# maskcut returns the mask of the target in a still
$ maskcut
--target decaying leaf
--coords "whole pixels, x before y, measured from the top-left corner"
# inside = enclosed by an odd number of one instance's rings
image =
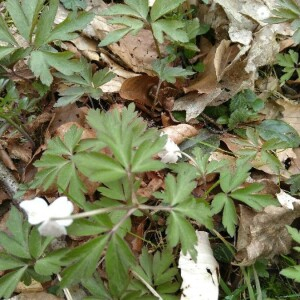
[[[254,263],[256,259],[263,258],[271,259],[276,255],[289,253],[291,246],[291,238],[285,226],[287,225],[291,225],[294,220],[300,217],[300,204],[294,204],[294,211],[283,207],[268,206],[262,212],[256,212],[249,208],[242,205],[240,205],[240,220],[238,233],[237,248],[238,251],[235,258],[239,265],[250,265]]]

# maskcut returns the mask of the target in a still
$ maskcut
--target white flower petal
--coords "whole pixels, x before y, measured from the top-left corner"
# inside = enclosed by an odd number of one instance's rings
[[[49,209],[49,214],[51,218],[60,218],[67,217],[71,215],[74,209],[74,207],[71,201],[69,201],[67,197],[63,196],[58,198],[53,202],[50,204]],[[56,222],[61,225],[66,226],[70,225],[73,221],[72,219],[68,219],[64,220],[57,220]]]
[[[44,199],[37,197],[32,200],[25,200],[20,203],[20,207],[25,210],[28,216],[28,222],[33,225],[35,225],[45,221],[49,219],[48,205]]]
[[[294,210],[294,206],[293,203],[300,203],[300,200],[291,196],[283,191],[284,190],[280,190],[280,191],[281,192],[276,194],[278,200],[282,206],[288,209],[293,210]]]
[[[159,152],[158,155],[161,159],[162,162],[167,163],[176,163],[179,157],[183,157],[182,156],[180,152],[180,148],[169,138],[168,138],[163,151]]]
[[[47,221],[43,223],[38,228],[38,229],[41,235],[45,236],[49,236],[58,237],[62,235],[66,235],[67,233],[65,227],[59,224],[55,221]]]

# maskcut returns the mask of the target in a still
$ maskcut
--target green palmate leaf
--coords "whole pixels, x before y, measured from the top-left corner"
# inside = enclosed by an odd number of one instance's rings
[[[157,197],[162,198],[165,202],[174,206],[178,204],[182,203],[189,198],[193,190],[196,186],[196,182],[194,181],[195,177],[195,173],[191,169],[189,173],[185,173],[181,171],[175,179],[174,175],[168,174],[165,180],[165,184],[166,186],[165,191],[164,193],[156,194]]]
[[[245,165],[238,165],[236,169],[237,170],[230,170],[230,168],[223,168],[220,173],[220,185],[222,189],[225,193],[228,193],[233,190],[239,187],[247,178],[250,174],[248,171],[252,167],[248,164],[243,164]]]
[[[177,8],[177,7],[181,4],[186,0],[156,0],[153,5],[150,14],[152,22],[153,21],[155,21],[164,15],[172,11]]]
[[[52,184],[56,184],[60,192],[64,193],[67,191],[70,197],[78,204],[82,206],[84,202],[84,198],[83,194],[86,190],[84,185],[77,172],[75,164],[72,158],[74,158],[74,151],[81,137],[82,129],[78,129],[76,126],[72,126],[65,136],[65,141],[63,142],[60,138],[56,137],[48,142],[48,148],[44,153],[41,159],[35,163],[35,166],[39,167],[40,169],[31,185],[32,188],[41,187],[46,191]]]
[[[289,147],[298,147],[300,143],[300,138],[298,132],[292,127],[283,121],[279,120],[264,120],[258,127],[257,125],[257,129],[261,137],[266,140],[275,139],[288,143]]]
[[[62,277],[61,286],[64,287],[68,286],[73,283],[77,283],[83,279],[91,277],[97,267],[98,262],[101,256],[109,237],[108,235],[104,236],[100,236],[91,240],[80,246],[71,250],[65,258],[66,262],[71,262],[70,266],[65,269],[62,273]]]
[[[125,176],[126,176],[126,172],[122,166],[118,162],[104,154],[90,152],[92,153],[79,153],[75,155],[73,161],[75,162],[76,166],[80,171],[82,173],[86,176],[93,181],[105,182],[103,183],[114,181],[120,179]]]
[[[157,251],[154,256],[149,254],[146,248],[143,248],[142,253],[139,258],[140,265],[133,268],[133,270],[146,281],[149,285],[154,287],[156,291],[158,291],[163,298],[162,292],[167,294],[170,293],[174,293],[178,290],[180,286],[175,277],[178,273],[178,269],[170,266],[174,263],[174,259],[171,251],[167,248],[161,252]],[[170,285],[173,288],[169,289]]]
[[[114,78],[115,76],[115,74],[111,72],[110,72],[108,68],[105,68],[101,70],[96,72],[93,76],[92,81],[95,87],[99,87],[104,84],[108,82]]]
[[[24,266],[26,265],[23,261],[11,256],[8,254],[4,253],[0,253],[0,270],[2,271],[19,268]]]
[[[194,73],[194,72],[187,70],[184,69],[180,67],[172,67],[168,66],[169,60],[168,62],[168,58],[160,60],[158,60],[154,61],[152,65],[154,70],[157,74],[161,81],[166,81],[171,83],[175,83],[177,77],[184,77],[195,74]]]
[[[196,255],[196,251],[194,247],[197,242],[197,238],[193,227],[185,218],[182,214],[172,211],[169,216],[167,220],[167,224],[168,226],[166,231],[167,233],[167,237],[168,243],[170,247],[174,247],[180,243],[181,243],[181,248],[183,253],[186,254],[188,251],[194,259]]]
[[[188,43],[189,39],[186,31],[182,29],[185,27],[184,22],[176,20],[161,19],[153,23],[152,24],[152,28],[154,37],[156,38],[159,43],[163,43],[164,41],[164,33],[172,39],[172,40],[184,43]]]
[[[105,258],[107,275],[109,280],[109,284],[111,292],[116,296],[120,296],[128,284],[129,282],[129,268],[134,267],[135,263],[135,259],[132,253],[127,244],[121,237],[116,234],[114,234],[108,246]]]
[[[271,205],[278,205],[278,202],[270,195],[254,194],[261,191],[264,187],[262,184],[254,183],[247,186],[247,187],[236,190],[230,194],[231,197],[235,199],[243,202],[253,208],[257,210],[260,210],[265,207]]]
[[[125,17],[120,16],[122,17],[115,17],[109,21],[110,24],[114,24],[123,25],[130,28],[132,34],[136,34],[143,28],[144,24],[141,20],[136,19],[129,17],[123,16]]]
[[[285,276],[296,281],[296,282],[300,282],[300,265],[296,265],[298,266],[294,266],[286,268],[281,271],[280,270],[280,274]]]
[[[94,235],[108,231],[113,226],[108,216],[106,215],[99,215],[97,218],[98,221],[96,222],[89,220],[83,219],[75,220],[72,224],[72,225],[68,227],[68,233],[69,235],[78,236],[87,236]],[[103,222],[99,222],[100,217],[102,220],[103,218]]]
[[[7,274],[2,276],[0,279],[0,298],[8,299],[14,291],[17,285],[20,281],[27,268],[27,266],[23,266],[25,267],[19,269],[15,271],[13,271]]]
[[[83,278],[81,282],[81,283],[93,296],[98,297],[94,299],[104,299],[108,300],[112,298],[111,297],[108,292],[103,283],[100,277],[96,272],[93,277]]]
[[[79,35],[73,32],[84,29],[89,23],[93,20],[94,16],[92,13],[84,12],[79,12],[81,13],[72,12],[74,13],[70,13],[66,19],[55,27],[51,32],[50,35],[47,40],[48,43],[55,40],[69,40],[73,39]]]
[[[61,271],[61,267],[67,264],[64,261],[64,256],[70,251],[67,249],[59,249],[57,250],[52,252],[46,255],[46,257],[41,258],[37,260],[34,266],[34,270],[39,274],[46,276],[48,275],[57,274]]]
[[[209,207],[202,203],[196,202],[195,198],[191,198],[183,203],[176,206],[173,210],[175,212],[179,212],[186,217],[191,218],[197,221],[198,223],[203,225],[210,229],[214,228],[213,227],[212,218],[212,212],[211,212]]]
[[[80,71],[81,65],[74,61],[69,59],[74,55],[69,52],[56,53],[44,51],[34,51],[31,53],[30,64],[30,68],[38,78],[39,76],[42,83],[49,86],[53,82],[53,77],[49,69],[52,67],[66,75],[71,75],[75,72]]]

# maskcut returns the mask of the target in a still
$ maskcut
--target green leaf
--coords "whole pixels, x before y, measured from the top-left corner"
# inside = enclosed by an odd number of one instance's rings
[[[130,16],[137,17],[137,18],[141,17],[140,13],[133,7],[123,4],[117,4],[113,5],[101,12],[100,15],[105,16],[118,16],[116,15]],[[136,0],[135,2],[137,2]],[[141,2],[140,0],[139,2]],[[143,2],[145,2],[144,0]],[[131,2],[130,3],[131,5]]]
[[[83,278],[81,281],[82,286],[87,289],[92,295],[98,297],[93,299],[97,300],[96,299],[106,300],[110,300],[111,298],[99,275],[96,272],[93,277]],[[92,298],[87,298],[90,299]]]
[[[73,160],[80,171],[82,173],[86,176],[93,181],[105,182],[109,182],[120,179],[126,175],[126,172],[122,166],[116,161],[108,156],[101,153],[92,152],[90,153],[78,153],[74,156]]]
[[[121,29],[115,30],[111,32],[109,32],[106,36],[99,44],[100,47],[104,47],[118,41],[130,32],[131,32],[132,29],[130,28],[123,28]]]
[[[280,271],[280,274],[285,276],[296,281],[296,282],[300,282],[300,265],[296,265],[298,266],[294,266],[286,268]]]
[[[290,187],[291,191],[292,194],[296,194],[299,190],[300,192],[300,174],[297,174],[293,175],[285,182],[291,185]]]
[[[14,291],[17,285],[20,281],[23,275],[27,268],[27,266],[24,266],[24,267],[18,270],[7,273],[9,274],[3,275],[0,279],[0,298],[2,298],[2,297],[6,299],[10,298],[10,297]]]
[[[151,19],[153,22],[155,21],[164,15],[172,11],[177,8],[180,4],[181,4],[186,0],[156,0],[153,5],[150,13]]]
[[[194,74],[194,72],[187,70],[184,69],[180,67],[171,67],[167,65],[168,63],[168,58],[160,60],[156,60],[152,63],[153,69],[157,74],[161,81],[166,81],[171,83],[175,83],[177,77],[184,77],[189,76]]]
[[[40,234],[37,227],[33,227],[31,231],[29,237],[28,243],[29,251],[31,256],[36,259],[42,255],[46,248],[50,243],[53,239],[52,237],[43,238]]]
[[[234,202],[228,197],[225,203],[224,208],[222,220],[222,223],[231,237],[233,237],[235,233],[235,227],[238,223],[237,213],[235,207]]]
[[[126,242],[120,237],[116,234],[114,234],[108,246],[105,258],[106,266],[106,270],[108,278],[110,289],[113,295],[120,296],[128,284],[129,282],[129,273],[128,275],[129,268],[134,267],[135,263],[135,259],[133,255]]]
[[[21,6],[19,1],[17,0],[7,0],[6,3],[6,7],[14,23],[18,30],[24,38],[28,41],[29,41],[30,37],[31,25],[30,21],[27,18],[22,7]]]
[[[8,43],[12,45],[13,45],[17,46],[18,44],[13,36],[10,31],[6,23],[3,19],[1,15],[0,17],[0,40]]]
[[[29,253],[28,249],[24,248],[24,245],[21,245],[16,241],[3,232],[0,232],[0,244],[5,250],[8,253],[21,258],[30,259],[31,257]]]
[[[17,49],[13,47],[0,46],[0,60],[11,53]]]
[[[257,125],[257,129],[261,137],[266,140],[275,139],[286,142],[288,143],[290,147],[298,147],[300,143],[300,138],[298,132],[292,127],[283,121],[279,120],[264,120],[258,127]]]
[[[98,219],[102,217],[104,222],[101,225],[100,222],[95,222],[91,220],[81,219],[75,220],[68,228],[68,233],[69,235],[78,236],[86,236],[95,235],[107,231],[112,228],[111,227],[108,223],[110,220],[108,216],[104,215],[100,216],[99,214]]]
[[[5,253],[0,253],[0,270],[3,271],[17,268],[22,267],[26,265],[26,263],[21,260],[18,259]]]
[[[87,5],[86,0],[61,0],[61,2],[66,9],[74,10],[81,9],[86,9]]]
[[[74,12],[69,14],[67,18],[62,22],[57,25],[51,32],[46,42],[48,43],[55,40],[70,40],[75,38],[79,35],[73,32],[78,31],[84,29],[93,19],[94,18],[94,14],[88,12],[84,12],[76,13]]]
[[[50,86],[53,80],[53,77],[49,69],[52,67],[66,75],[71,75],[75,72],[80,71],[81,67],[82,66],[75,61],[69,59],[74,55],[69,52],[56,53],[36,50],[37,51],[32,51],[29,65],[35,76],[40,77],[41,82],[46,85]]]
[[[182,21],[174,20],[162,19],[152,23],[152,28],[154,37],[156,38],[159,43],[164,43],[164,39],[163,32],[173,40],[178,42],[187,43],[189,40],[188,36],[185,30],[181,29],[184,28],[184,24]]]
[[[62,273],[62,277],[61,286],[64,287],[74,284],[85,278],[91,277],[97,267],[98,263],[109,237],[108,235],[104,236],[100,236],[91,240],[80,246],[71,250],[65,258],[67,262],[73,262],[73,264],[66,268]]]
[[[145,20],[146,20],[149,12],[149,9],[148,0],[125,0],[124,2],[133,9],[138,12],[139,16]]]
[[[211,203],[211,209],[213,214],[217,214],[222,211],[227,200],[228,200],[228,196],[224,193],[218,193],[213,199],[213,201]]]
[[[96,88],[101,86],[110,81],[115,77],[115,74],[111,72],[110,72],[108,68],[105,68],[101,70],[96,72],[93,76],[92,81],[94,85]]]
[[[59,1],[55,0],[54,1],[50,1],[49,6],[45,6],[42,12],[38,22],[34,41],[34,45],[37,47],[41,47],[42,45],[46,44],[52,29],[52,26],[54,22],[56,14],[58,9]]]
[[[286,227],[293,240],[297,242],[299,245],[300,243],[300,233],[297,229],[290,226],[286,225]]]
[[[41,258],[37,260],[34,266],[34,270],[39,274],[46,276],[54,274],[58,274],[61,270],[62,266],[66,265],[64,261],[64,256],[70,251],[67,249],[59,249],[57,250],[52,252],[46,255],[46,257]]]
[[[230,194],[230,197],[243,202],[253,208],[257,210],[261,210],[263,208],[270,205],[278,205],[278,203],[271,195],[255,194],[253,194],[260,191],[265,187],[261,184],[257,183],[253,183],[248,186],[247,187],[236,190]]]
[[[185,254],[189,252],[193,258],[196,254],[194,247],[197,242],[197,238],[193,227],[184,217],[181,213],[171,212],[167,220],[167,224],[168,226],[166,230],[168,243],[170,247],[174,247],[180,243],[181,243],[181,248],[183,253]]]

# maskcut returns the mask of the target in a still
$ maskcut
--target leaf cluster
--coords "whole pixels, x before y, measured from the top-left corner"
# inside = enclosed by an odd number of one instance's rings
[[[28,59],[29,63],[29,67],[36,77],[40,78],[42,83],[49,86],[54,79],[49,69],[53,68],[65,75],[68,76],[80,71],[81,67],[76,61],[72,59],[73,54],[67,51],[59,52],[53,46],[54,42],[69,40],[74,38],[78,35],[74,32],[83,29],[93,18],[93,14],[85,12],[73,12],[69,14],[65,20],[54,27],[54,21],[58,8],[59,0],[51,0],[46,2],[45,0],[25,0],[21,1],[15,0],[8,0],[6,3],[6,8],[18,32],[24,38],[24,44],[20,45],[11,32],[2,16],[0,18],[0,40],[6,44],[5,46],[0,46],[0,54],[1,64],[7,67],[11,66],[21,59]]]
[[[0,298],[9,298],[15,289],[18,283],[22,281],[27,285],[29,285],[33,279],[39,282],[43,282],[51,280],[51,275],[59,273],[62,266],[65,266],[64,257],[68,251],[68,249],[60,249],[49,252],[46,250],[53,238],[42,238],[36,228],[31,228],[28,222],[24,220],[22,215],[15,207],[11,207],[8,220],[7,219],[6,226],[9,232],[10,233],[0,232],[0,245],[3,249],[0,254],[0,271],[5,271],[5,275],[0,278]]]
[[[295,50],[290,49],[288,53],[282,54],[277,54],[276,58],[277,60],[277,64],[284,68],[282,70],[285,74],[280,77],[280,82],[283,84],[288,80],[296,73],[299,79],[300,75],[299,60],[299,56],[298,52],[293,51]]]
[[[275,9],[272,12],[274,16],[267,19],[264,21],[273,24],[281,23],[286,22],[291,22],[291,26],[293,30],[295,30],[293,37],[294,41],[298,44],[300,43],[300,9],[299,2],[294,0],[277,0],[277,5]]]
[[[101,41],[100,46],[106,46],[121,39],[121,38],[130,33],[136,35],[142,28],[147,28],[151,30],[156,41],[161,44],[167,39],[189,49],[197,51],[199,50],[194,43],[191,42],[196,36],[204,33],[208,30],[202,28],[198,19],[187,20],[182,13],[173,13],[184,1],[185,0],[159,0],[155,1],[152,7],[149,7],[148,0],[125,0],[123,4],[117,4],[113,5],[103,12],[102,15],[112,17],[109,21],[109,23],[123,26],[123,28],[112,31]]]

